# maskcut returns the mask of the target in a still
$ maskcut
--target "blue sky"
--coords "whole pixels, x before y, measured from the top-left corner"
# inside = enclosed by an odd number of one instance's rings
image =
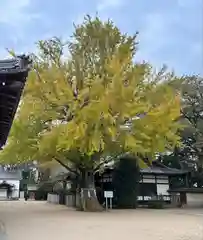
[[[143,60],[150,61],[154,66],[159,67],[163,64],[167,64],[170,68],[175,70],[179,74],[203,74],[203,0],[85,0],[51,0],[47,1],[37,0],[0,0],[0,58],[4,58],[8,55],[4,48],[12,48],[18,53],[35,51],[35,43],[37,40],[44,39],[54,36],[59,36],[65,38],[71,35],[73,28],[73,22],[80,23],[85,14],[95,15],[96,11],[102,19],[111,18],[120,28],[124,32],[131,33],[140,32],[139,39],[140,43],[138,52],[136,56],[137,60]]]

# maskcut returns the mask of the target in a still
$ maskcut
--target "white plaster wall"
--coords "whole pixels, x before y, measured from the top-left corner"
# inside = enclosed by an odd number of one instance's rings
[[[20,199],[24,199],[25,196],[24,191],[21,191],[20,194]]]
[[[7,197],[7,190],[5,189],[0,189],[0,199],[6,199]]]
[[[155,183],[155,177],[154,179],[144,178],[143,179],[143,183]]]
[[[168,184],[169,182],[169,180],[167,179],[157,179],[157,183],[164,184]]]
[[[169,195],[168,191],[169,189],[169,184],[157,184],[157,195]]]
[[[203,207],[203,193],[187,193],[187,206],[192,207]]]

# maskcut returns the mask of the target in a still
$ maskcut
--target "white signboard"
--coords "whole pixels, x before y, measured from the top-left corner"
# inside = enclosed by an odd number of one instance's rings
[[[113,191],[104,191],[104,197],[107,198],[113,198]]]

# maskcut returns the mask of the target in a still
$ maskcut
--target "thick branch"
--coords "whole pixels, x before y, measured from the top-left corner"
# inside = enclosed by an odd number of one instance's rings
[[[110,160],[106,160],[101,162],[94,168],[94,172],[98,171],[103,165],[108,163],[109,161]]]
[[[75,170],[74,170],[69,167],[64,163],[60,160],[56,158],[53,159],[55,160],[62,166],[72,173],[77,174],[75,175],[79,175],[79,173]]]
[[[102,166],[112,161],[113,161],[113,158],[112,157],[110,158],[107,157],[104,161],[99,162],[95,168],[94,167],[94,172],[98,171]],[[101,158],[100,157],[102,153],[98,153],[96,154],[97,158]],[[117,157],[115,155],[114,159]]]
[[[188,120],[190,124],[192,124],[196,129],[196,123],[195,122],[191,120],[191,118],[186,115],[183,110],[180,110],[180,112],[184,118]]]

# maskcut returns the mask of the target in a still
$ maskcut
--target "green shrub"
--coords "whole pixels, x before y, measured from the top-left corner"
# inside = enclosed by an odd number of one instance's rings
[[[139,168],[136,159],[131,157],[125,157],[121,158],[116,167],[113,176],[113,187],[114,185],[116,204],[118,208],[128,209],[131,208],[135,208],[137,207],[137,203],[138,183],[140,174],[139,173]]]
[[[164,209],[165,205],[164,201],[162,200],[153,200],[148,203],[148,208],[153,209]]]

